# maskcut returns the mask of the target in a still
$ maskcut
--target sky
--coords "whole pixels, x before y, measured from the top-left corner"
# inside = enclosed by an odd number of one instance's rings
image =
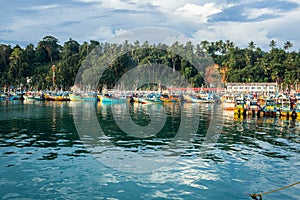
[[[0,0],[0,43],[13,45],[17,44],[24,46],[31,43],[35,45],[45,36],[50,35],[56,37],[62,45],[71,38],[81,43],[85,41],[96,40],[104,42],[121,33],[134,29],[142,29],[146,27],[158,27],[173,30],[183,34],[197,42],[205,40],[209,41],[228,40],[234,42],[238,46],[242,48],[246,47],[251,40],[259,47],[265,50],[270,50],[269,44],[271,40],[276,40],[278,49],[282,47],[287,40],[293,43],[293,50],[299,51],[300,47],[300,0],[242,0],[215,0],[211,1],[203,0],[62,0]],[[153,31],[152,35],[161,33]]]

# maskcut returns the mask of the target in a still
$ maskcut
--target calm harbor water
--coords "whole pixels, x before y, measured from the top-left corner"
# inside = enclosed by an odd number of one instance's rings
[[[148,106],[136,104],[104,105],[99,103],[89,105],[71,102],[36,102],[0,101],[0,199],[7,199],[251,199],[248,194],[263,192],[278,188],[300,180],[300,122],[274,118],[256,118],[234,119],[232,112],[224,112],[217,116],[222,118],[221,124],[211,123],[217,119],[212,113],[213,105],[198,105],[197,109],[191,104],[169,104]],[[90,135],[89,130],[86,134],[79,134],[74,118],[78,107],[85,109],[93,109],[105,135],[98,138],[101,143],[93,143],[92,149],[84,138]],[[161,131],[148,137],[144,136],[140,138],[126,133],[118,125],[118,119],[125,115],[127,108],[132,120],[139,126],[144,127],[151,123],[151,113],[156,112],[155,119],[164,122]],[[172,143],[183,121],[182,115],[187,116],[198,116],[199,124],[193,137],[188,139],[188,144],[179,144],[175,150],[161,148]],[[300,193],[300,186],[296,186],[264,196],[264,199],[299,199]],[[156,168],[140,173],[134,165],[144,166],[135,161],[145,157],[154,163],[162,158],[167,161]],[[209,148],[203,150],[207,132],[212,126],[221,128],[220,133],[217,137],[216,143],[208,144]],[[89,120],[84,113],[82,116],[83,124]],[[170,162],[168,158],[177,158]],[[101,144],[101,148],[96,146]]]

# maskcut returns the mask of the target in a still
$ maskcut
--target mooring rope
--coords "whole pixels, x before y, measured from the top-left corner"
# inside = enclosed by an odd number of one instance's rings
[[[258,200],[262,200],[262,196],[268,194],[279,191],[280,190],[281,190],[294,186],[298,184],[300,184],[300,180],[299,182],[293,183],[283,187],[279,188],[266,192],[255,194],[256,193],[252,194],[249,195],[253,198],[251,199]]]

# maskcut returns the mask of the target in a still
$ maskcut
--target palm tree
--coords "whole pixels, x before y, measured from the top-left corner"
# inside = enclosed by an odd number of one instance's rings
[[[293,47],[293,45],[290,41],[286,41],[284,44],[283,48],[285,49],[283,50],[287,50],[286,51]]]
[[[17,83],[20,77],[18,77],[21,64],[21,60],[22,56],[23,53],[21,48],[18,46],[16,46],[12,52],[9,58],[10,62],[10,68],[8,73],[10,74],[10,78],[13,80],[17,80]]]
[[[276,47],[277,43],[275,40],[271,40],[269,46],[269,48],[270,46],[272,50]]]
[[[234,48],[234,43],[229,40],[226,40],[225,45],[225,50],[226,52],[232,48]]]
[[[252,41],[251,41],[248,43],[248,47],[252,52],[255,48],[256,44]]]

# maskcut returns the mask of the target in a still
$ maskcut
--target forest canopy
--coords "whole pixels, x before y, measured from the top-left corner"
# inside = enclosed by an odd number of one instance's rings
[[[151,44],[146,41],[143,44],[137,41],[132,44],[125,40],[122,44],[106,43],[102,43],[93,40],[80,44],[71,38],[62,45],[59,43],[58,39],[52,36],[46,36],[35,46],[29,43],[25,48],[18,45],[12,46],[5,44],[0,44],[0,84],[1,88],[17,87],[21,86],[27,89],[34,90],[55,89],[70,90],[74,83],[77,74],[80,67],[90,53],[96,48],[98,57],[90,60],[89,62],[97,62],[97,59],[104,59],[108,52],[123,52],[123,54],[114,61],[104,73],[98,84],[100,89],[104,84],[109,88],[113,88],[117,80],[127,71],[137,66],[152,63],[167,65],[180,72],[191,83],[193,87],[202,87],[205,83],[203,71],[197,71],[191,62],[188,61],[194,59],[193,55],[203,59],[201,62],[205,65],[217,64],[219,72],[222,76],[223,82],[275,82],[289,86],[299,82],[300,52],[290,51],[293,45],[290,41],[285,42],[283,47],[277,47],[276,41],[272,40],[269,45],[269,51],[264,51],[255,45],[253,41],[249,42],[247,47],[243,48],[238,47],[232,41],[218,41],[214,42],[202,41],[196,45],[189,42],[183,44],[176,42],[170,45],[162,44]],[[174,53],[174,51],[168,51],[170,48],[183,53],[189,58],[184,58]],[[166,48],[166,52],[161,50]]]

